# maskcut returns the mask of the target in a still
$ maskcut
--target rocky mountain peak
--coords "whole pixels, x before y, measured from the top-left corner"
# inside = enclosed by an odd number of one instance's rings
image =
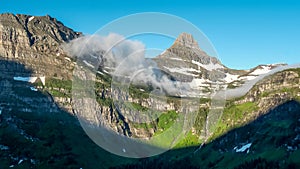
[[[0,29],[1,39],[0,39],[2,43],[5,41],[13,40],[12,43],[21,42],[25,43],[25,45],[30,47],[34,46],[47,45],[52,45],[56,44],[57,45],[60,43],[67,42],[81,35],[81,32],[76,32],[69,28],[68,28],[60,22],[48,15],[44,16],[36,16],[17,14],[16,15],[9,13],[0,14]],[[13,34],[7,34],[11,32]]]
[[[159,68],[166,72],[170,74],[176,79],[180,81],[186,82],[190,82],[194,79],[202,79],[216,81],[215,79],[221,78],[225,77],[223,73],[218,70],[226,68],[222,64],[216,57],[210,56],[203,50],[198,46],[198,42],[194,39],[192,35],[187,33],[181,33],[175,41],[173,45],[158,56],[153,59],[157,64]]]
[[[187,33],[183,32],[177,38],[172,46],[166,50],[167,52],[158,57],[166,59],[171,58],[176,58],[184,60],[189,62],[196,61],[201,63],[202,64],[207,65],[212,63],[213,64],[220,64],[221,66],[221,63],[216,57],[210,56],[203,50],[199,47],[198,42],[194,39],[192,35]]]
[[[0,14],[0,57],[9,59],[28,66],[35,72],[39,74],[47,75],[65,76],[69,71],[60,69],[65,65],[71,69],[71,63],[65,63],[66,61],[63,55],[63,51],[61,48],[61,44],[81,36],[81,32],[76,32],[66,26],[60,22],[48,15],[44,16],[33,16],[29,15],[5,13],[6,14]]]
[[[178,39],[176,39],[174,44],[181,45],[186,47],[195,48],[199,48],[197,41],[194,39],[192,35],[184,32],[185,33],[181,33],[177,38]]]

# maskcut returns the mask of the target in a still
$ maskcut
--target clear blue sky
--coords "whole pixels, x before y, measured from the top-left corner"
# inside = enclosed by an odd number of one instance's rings
[[[191,0],[150,0],[124,0],[120,1],[106,0],[83,1],[55,0],[1,0],[0,5],[0,13],[6,12],[35,15],[44,15],[48,14],[63,22],[67,26],[79,31],[89,34],[92,34],[107,23],[122,16],[139,12],[161,12],[173,14],[183,18],[193,23],[204,32],[214,45],[219,55],[219,59],[227,66],[233,68],[241,68],[245,69],[253,67],[259,64],[283,62],[291,64],[300,62],[300,3],[296,0],[207,0],[203,1]],[[162,45],[166,47],[171,44],[166,43]]]

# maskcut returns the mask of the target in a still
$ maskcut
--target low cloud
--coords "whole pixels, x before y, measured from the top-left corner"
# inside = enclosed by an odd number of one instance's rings
[[[154,87],[171,95],[178,95],[180,90],[187,90],[188,86],[187,85],[183,86],[178,83],[171,80],[164,74],[160,72],[154,61],[149,59],[145,59],[145,46],[141,41],[127,40],[124,36],[112,33],[107,36],[91,35],[93,36],[83,36],[63,45],[64,51],[71,57],[75,59],[87,62],[94,67],[96,73],[99,68],[107,70],[113,76],[121,77],[125,77],[130,79],[132,83],[141,83],[141,82],[149,84],[150,82]]]

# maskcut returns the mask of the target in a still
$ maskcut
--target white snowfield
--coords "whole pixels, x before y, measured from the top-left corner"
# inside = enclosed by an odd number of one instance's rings
[[[260,74],[254,78],[250,80],[245,81],[245,82],[242,86],[232,89],[227,89],[226,91],[226,95],[227,99],[235,98],[236,97],[240,97],[244,95],[260,80],[266,77],[267,76],[274,74],[274,73],[282,71],[287,69],[296,68],[300,68],[300,63],[298,64],[291,65],[279,66],[271,70],[264,69],[264,72],[267,72],[263,74],[262,73],[262,71],[257,72],[261,74]]]
[[[222,65],[218,64],[213,64],[211,61],[210,63],[206,65],[207,64],[203,64],[199,62],[192,60],[192,63],[204,68],[205,69],[210,71],[215,70],[220,68],[224,68]]]
[[[191,68],[173,68],[165,67],[164,65],[164,69],[165,68],[171,72],[173,73],[175,73],[173,72],[178,73],[191,76],[198,76],[189,72],[195,72],[199,73],[202,71]]]
[[[210,83],[212,82],[209,80],[197,78],[195,78],[188,84],[193,88],[198,88],[202,86],[206,86],[209,87],[210,86],[209,82]]]
[[[187,61],[180,58],[176,58],[172,57],[168,59],[172,60],[183,61]]]
[[[33,83],[37,80],[37,77],[14,77],[14,80],[19,81],[21,81]]]
[[[45,84],[45,76],[42,76],[38,77],[13,77],[13,79],[17,81],[21,81],[26,82],[33,83],[39,78],[44,86]]]
[[[226,73],[226,78],[225,76],[224,80],[226,83],[230,83],[234,81],[245,81],[252,80],[256,78],[260,75],[266,74],[267,73],[271,71],[273,65],[262,65],[261,67],[263,68],[258,68],[256,69],[252,72],[245,76],[234,75],[229,73]]]
[[[271,71],[272,67],[272,65],[263,65],[261,69],[257,69],[250,73],[252,75],[259,75],[267,73]]]
[[[34,18],[34,16],[31,16],[28,20],[29,22],[33,20]]]
[[[227,73],[226,72],[226,77],[224,79],[225,82],[228,83],[232,82],[238,79],[239,75],[234,75]]]
[[[250,73],[246,76],[233,75],[228,73],[226,73],[226,77],[222,80],[227,84],[236,80],[243,81],[244,81],[244,84],[236,88],[232,89],[226,89],[225,91],[226,99],[230,99],[243,96],[244,95],[259,81],[267,76],[271,75],[278,72],[288,69],[295,68],[300,68],[300,64],[295,64],[293,65],[282,65],[272,69],[272,66],[275,66],[273,65],[264,65]],[[201,87],[209,86],[209,84],[213,82],[204,79],[194,78],[193,81],[189,83],[189,86],[193,89],[201,89]],[[222,92],[224,91],[219,91]]]

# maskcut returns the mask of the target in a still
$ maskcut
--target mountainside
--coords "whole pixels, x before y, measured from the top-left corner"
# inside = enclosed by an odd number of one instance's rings
[[[124,165],[114,168],[130,168],[134,169],[143,168],[149,169],[154,168],[177,168],[175,169],[188,168],[208,169],[212,168],[221,169],[225,168],[244,169],[262,168],[263,169],[295,169],[300,167],[299,159],[300,157],[300,105],[299,101],[292,100],[283,103],[275,107],[264,115],[260,116],[255,120],[239,128],[232,130],[211,142],[207,144],[202,145],[201,148],[197,147],[188,147],[184,149],[174,150],[168,152],[158,157],[154,157],[150,159],[143,159],[138,162]]]
[[[193,135],[188,135],[187,140],[183,142],[185,149],[174,150],[160,156],[142,160],[139,163],[123,165],[115,168],[151,168],[155,167],[168,168],[233,168],[237,169],[248,168],[299,168],[300,148],[300,90],[299,86],[300,74],[300,69],[289,69],[275,74],[264,79],[258,83],[243,97],[227,101],[225,109],[221,118],[215,129],[215,131],[207,143],[203,144],[199,142],[195,144],[196,140]],[[201,115],[197,119],[195,127],[196,131],[202,130],[203,118]],[[195,145],[190,148],[189,145]]]
[[[70,72],[74,66],[70,59],[66,57],[60,45],[78,37],[82,34],[78,32],[75,32],[71,29],[66,27],[60,22],[49,16],[36,16],[24,15],[2,14],[0,16],[0,56],[8,60],[17,61],[25,65],[29,68],[33,70],[33,73],[39,76],[48,76],[52,77],[55,76],[61,78],[70,78],[71,76]],[[9,68],[7,68],[5,72],[9,72]]]
[[[260,65],[250,70],[236,70],[228,68],[225,66],[215,57],[210,56],[199,47],[197,41],[193,37],[193,36],[187,33],[181,33],[178,37],[172,46],[166,50],[160,55],[153,59],[157,64],[160,69],[167,73],[171,75],[177,80],[188,84],[199,93],[210,94],[210,92],[220,87],[225,88],[235,88],[240,86],[246,82],[252,80],[256,79],[260,75],[265,74],[269,72],[273,69],[285,65],[285,64]]]
[[[175,76],[178,80],[182,81],[186,81],[190,82],[194,78],[202,78],[214,81],[218,80],[221,78],[226,77],[222,73],[217,70],[220,69],[224,69],[224,67],[218,59],[214,57],[211,57],[199,48],[197,41],[191,35],[186,33],[181,33],[175,41],[173,45],[156,58],[154,59],[160,68]]]
[[[94,88],[95,99],[98,105],[87,107],[83,113],[76,110],[74,105],[81,105],[83,101],[90,105],[94,105],[93,101],[80,100],[73,95],[82,88],[75,86],[79,84],[89,85],[89,81],[83,81],[72,75],[74,68],[79,67],[95,69],[88,59],[82,62],[76,62],[76,57],[70,56],[60,46],[84,35],[69,28],[50,16],[40,16],[0,14],[0,89],[0,168],[58,168],[65,166],[72,168],[96,168],[99,160],[104,168],[119,166],[125,168],[153,167],[159,165],[163,168],[187,166],[197,168],[241,168],[257,164],[268,165],[274,168],[283,168],[289,166],[300,167],[300,163],[296,160],[300,155],[299,128],[300,72],[299,68],[281,71],[268,75],[285,64],[260,65],[250,70],[236,70],[228,68],[216,58],[209,55],[199,47],[197,42],[189,33],[182,33],[170,48],[152,60],[162,72],[156,78],[166,76],[170,82],[183,84],[191,87],[190,95],[155,95],[158,90],[155,86],[147,84],[129,84],[128,90],[122,91],[122,85],[115,81],[113,74],[105,69],[105,65],[96,70],[95,80],[92,84]],[[157,157],[138,160],[119,157],[111,154],[96,146],[87,136],[81,128],[75,115],[82,115],[91,126],[104,126],[121,135],[131,138],[148,138],[159,135],[170,129],[179,134],[179,131],[171,127],[179,122],[183,115],[190,115],[187,129],[177,141],[173,133],[158,138],[156,142],[159,146],[174,147],[171,151]],[[211,94],[220,88],[236,90],[251,82],[255,84],[240,97],[227,98],[221,117],[215,120],[215,126],[207,128],[214,111],[209,111],[215,103]],[[91,57],[91,61],[105,59],[102,50],[92,54],[98,54],[97,58]],[[151,121],[142,122],[148,117],[156,117]],[[97,111],[97,115],[90,113],[94,107]],[[200,99],[195,96],[202,94]]]

